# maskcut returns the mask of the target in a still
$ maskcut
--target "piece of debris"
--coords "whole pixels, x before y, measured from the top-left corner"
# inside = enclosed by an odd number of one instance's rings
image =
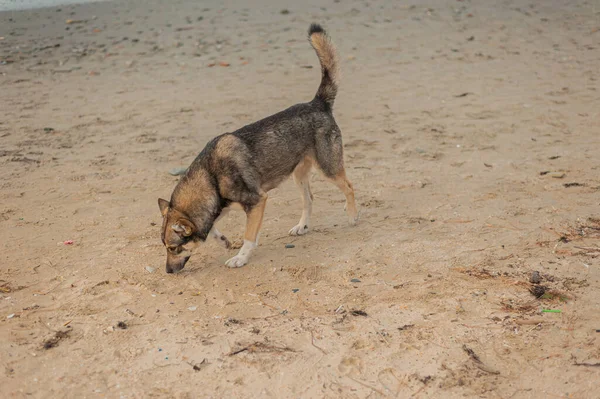
[[[283,352],[296,352],[296,351],[286,346],[280,346],[272,345],[262,342],[256,342],[231,352],[226,355],[233,356],[243,352],[256,353]]]
[[[65,245],[73,245],[74,243],[74,241],[72,240],[67,240],[62,243]]]
[[[7,319],[11,319],[15,317],[15,314],[14,313],[9,315],[8,314]]]
[[[472,41],[476,38],[473,36],[471,36],[467,38],[467,41]]]
[[[545,313],[561,313],[561,310],[557,309],[543,309],[542,312]]]
[[[222,61],[218,64],[222,67],[229,67],[230,65],[230,63],[223,61]]]
[[[354,278],[350,280],[352,283],[360,283],[361,281],[360,279]]]
[[[553,172],[549,175],[553,178],[561,179],[565,177],[566,175],[565,173],[561,172]]]
[[[454,96],[455,98],[459,98],[469,96],[467,95],[471,95],[474,93],[466,92],[464,93],[462,93]]]
[[[225,326],[227,326],[243,324],[242,321],[239,320],[234,318],[228,318],[224,323]]]
[[[295,293],[299,292],[300,289],[296,288],[291,290],[293,291],[291,292]]]
[[[196,371],[200,371],[204,368],[209,364],[206,358],[202,360],[202,362],[195,364],[193,364],[193,370]]]
[[[551,172],[549,171],[542,171],[539,173],[542,177],[543,176],[547,174]]]
[[[365,311],[361,310],[352,310],[350,313],[354,316],[360,316],[367,317],[368,315]]]
[[[187,170],[187,168],[174,168],[170,170],[169,169],[169,174],[174,175],[172,176],[177,176],[185,174]]]
[[[57,346],[61,340],[62,340],[68,337],[72,330],[66,330],[62,331],[58,330],[54,335],[54,336],[44,341],[43,346],[43,348],[47,350]]]
[[[117,324],[117,328],[122,329],[127,329],[128,327],[128,326],[125,322],[121,321],[120,320]]]
[[[490,168],[494,167],[493,166],[493,165],[485,163],[484,162],[484,166]]]
[[[154,268],[150,266],[146,266],[145,269],[147,272],[152,273],[155,271],[155,268]]]
[[[551,160],[555,160],[561,157],[562,156],[554,155],[556,156],[551,156],[547,159]]]
[[[584,184],[576,182],[571,182],[573,183],[565,183],[562,185],[566,188],[575,187],[583,187],[587,185],[585,184]]]
[[[539,299],[540,298],[545,294],[548,289],[546,286],[539,285],[535,285],[529,289],[530,293]]]
[[[286,244],[285,247],[286,248],[288,249],[295,248],[295,245],[293,244]]]
[[[408,329],[414,327],[414,324],[406,324],[400,327],[398,327],[399,332],[400,331],[403,331]]]
[[[44,126],[43,131],[47,133],[54,132],[55,130],[54,128],[50,127],[45,127]]]
[[[533,271],[530,277],[529,281],[534,284],[538,284],[541,282],[542,278],[539,272],[537,271]]]
[[[492,374],[500,374],[500,372],[492,369],[485,365],[474,351],[465,345],[462,346],[463,350],[467,353],[470,358],[480,370]]]
[[[192,311],[196,311],[197,309],[197,307],[195,306],[191,306],[187,308],[189,309],[188,310]]]
[[[286,15],[290,14],[290,11],[287,9],[283,9],[279,12],[281,13],[279,14]]]
[[[584,363],[576,362],[572,365],[578,366],[593,367],[600,367],[600,363]]]

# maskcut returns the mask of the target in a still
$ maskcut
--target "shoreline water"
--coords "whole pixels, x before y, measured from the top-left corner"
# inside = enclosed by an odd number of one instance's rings
[[[33,10],[34,9],[54,7],[63,6],[67,6],[104,1],[107,0],[0,0],[0,12],[13,11]]]

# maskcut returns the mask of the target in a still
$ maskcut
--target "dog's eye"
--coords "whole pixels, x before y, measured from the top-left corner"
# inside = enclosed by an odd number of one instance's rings
[[[179,247],[167,247],[168,252],[173,253],[171,254],[176,254],[180,252],[179,249]]]

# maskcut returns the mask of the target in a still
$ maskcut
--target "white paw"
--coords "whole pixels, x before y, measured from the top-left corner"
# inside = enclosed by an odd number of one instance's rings
[[[307,233],[309,229],[307,224],[299,224],[295,226],[289,231],[289,235],[296,236],[303,235]]]
[[[230,259],[225,262],[225,265],[231,268],[235,268],[244,266],[247,262],[248,261],[247,257],[239,256],[241,255],[236,255],[236,256]]]
[[[360,212],[361,211],[357,212],[355,216],[349,216],[349,224],[352,226],[356,225],[358,223],[360,216]]]

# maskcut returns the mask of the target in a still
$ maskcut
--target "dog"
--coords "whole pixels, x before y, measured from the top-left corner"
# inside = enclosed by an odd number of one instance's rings
[[[173,273],[182,270],[191,255],[194,246],[212,236],[227,249],[231,247],[229,240],[214,226],[231,208],[240,207],[245,211],[247,218],[243,244],[237,255],[226,261],[228,267],[241,267],[248,263],[251,254],[258,244],[258,237],[262,222],[269,190],[274,189],[291,175],[301,192],[303,208],[299,223],[289,231],[289,235],[304,235],[309,231],[313,198],[309,182],[310,171],[314,166],[344,193],[346,200],[345,208],[351,225],[357,223],[359,214],[356,206],[353,186],[346,176],[343,158],[343,148],[341,132],[334,119],[332,111],[338,88],[339,69],[336,50],[325,30],[319,24],[312,24],[308,32],[309,40],[319,59],[321,67],[321,81],[314,99],[307,103],[301,103],[230,133],[223,134],[211,140],[193,162],[175,187],[170,200],[159,199],[158,204],[163,218],[161,238],[167,250],[166,273]]]

